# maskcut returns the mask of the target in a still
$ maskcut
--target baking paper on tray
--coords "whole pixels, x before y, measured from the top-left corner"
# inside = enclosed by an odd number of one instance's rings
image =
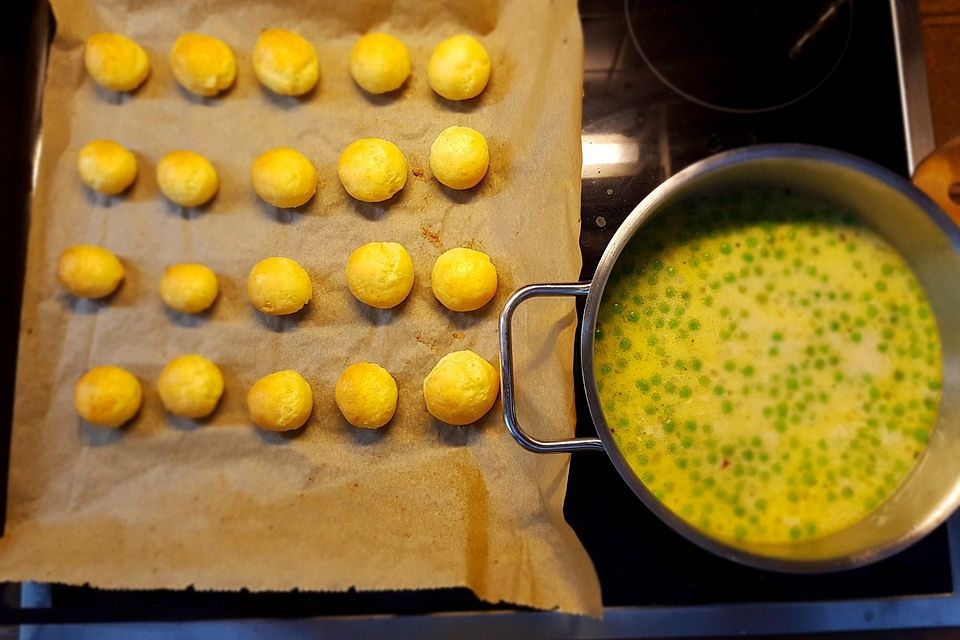
[[[582,39],[575,0],[334,2],[54,0],[57,23],[45,85],[39,170],[32,210],[17,380],[6,531],[0,543],[0,578],[127,588],[362,590],[468,587],[483,599],[596,615],[600,610],[599,587],[591,562],[562,515],[569,457],[535,455],[522,450],[505,431],[499,405],[474,427],[452,427],[431,419],[423,404],[421,381],[442,355],[468,348],[497,363],[497,314],[510,291],[531,282],[576,280],[578,272]],[[567,438],[573,434],[572,349],[576,318],[571,300],[529,302],[515,317],[520,417],[540,437]],[[409,300],[392,311],[373,310],[352,299],[342,273],[350,251],[368,241],[399,241],[410,250],[417,274]],[[315,44],[322,65],[319,87],[302,99],[275,96],[257,84],[249,58],[258,33],[264,27],[293,28]],[[350,141],[372,135],[398,143],[412,169],[404,190],[383,205],[360,204],[347,196],[335,175],[338,154]],[[144,384],[144,406],[134,421],[118,431],[80,422],[72,406],[73,384],[86,369],[110,362],[130,369]],[[201,422],[165,415],[154,385],[165,362],[182,353],[201,353],[221,365],[227,388],[216,414]],[[442,251],[460,245],[490,253],[500,275],[495,301],[475,313],[449,313],[432,296],[429,280],[433,261]],[[494,61],[490,85],[477,99],[451,104],[432,93],[424,73],[429,53],[439,40],[462,31],[482,38]],[[334,380],[347,365],[364,360],[383,364],[397,379],[401,399],[393,423],[380,431],[355,430],[341,418],[333,399]],[[244,406],[245,392],[258,377],[283,368],[298,369],[313,385],[316,405],[309,424],[293,434],[266,433],[251,425]],[[219,98],[198,98],[177,86],[167,60],[174,39],[186,30],[217,35],[233,48],[239,65],[236,85]],[[259,201],[250,184],[250,167],[257,154],[276,146],[294,146],[316,163],[320,180],[317,196],[300,210],[280,212]],[[357,36],[372,29],[394,33],[410,46],[414,72],[396,95],[369,97],[352,84],[346,60]],[[246,276],[254,262],[272,255],[292,257],[312,274],[314,301],[294,317],[268,318],[253,310],[245,295]],[[132,96],[97,88],[82,68],[83,42],[95,31],[123,32],[148,50],[152,73]],[[490,140],[491,170],[479,187],[462,193],[443,188],[430,176],[429,148],[439,131],[454,124],[475,127]],[[55,263],[64,247],[80,243],[104,245],[122,258],[128,274],[119,291],[102,303],[73,299],[55,281]],[[211,159],[221,175],[220,192],[207,208],[184,211],[162,199],[154,175],[156,160],[173,149],[194,149]],[[74,165],[79,148],[97,138],[113,139],[135,151],[141,171],[132,189],[121,197],[96,197],[82,186]],[[196,318],[164,308],[157,289],[165,265],[197,261],[217,271],[222,293],[212,310]]]

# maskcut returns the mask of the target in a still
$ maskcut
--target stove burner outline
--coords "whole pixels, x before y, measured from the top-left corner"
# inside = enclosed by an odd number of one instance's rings
[[[834,0],[818,18],[812,27],[804,32],[789,51],[788,56],[792,59],[801,53],[803,48],[822,30],[843,4],[848,4],[850,13],[847,32],[843,47],[832,66],[822,78],[806,91],[788,100],[776,104],[759,107],[731,107],[704,100],[682,89],[666,77],[654,64],[643,49],[634,29],[630,8],[630,0],[624,0],[624,11],[628,35],[635,49],[652,73],[673,92],[691,102],[709,109],[732,114],[754,114],[765,113],[787,107],[803,100],[818,90],[833,74],[839,66],[847,51],[853,30],[854,6],[853,0]]]

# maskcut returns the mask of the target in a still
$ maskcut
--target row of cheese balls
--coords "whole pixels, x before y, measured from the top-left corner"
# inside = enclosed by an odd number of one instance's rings
[[[301,96],[311,91],[319,80],[319,61],[313,45],[297,33],[286,30],[270,28],[262,30],[253,49],[253,67],[258,80],[276,94],[291,96]],[[214,96],[233,85],[236,75],[236,59],[230,47],[220,38],[197,33],[185,33],[176,39],[171,50],[170,61],[174,76],[187,91],[204,96]],[[475,97],[483,91],[489,79],[491,67],[490,57],[481,43],[469,35],[461,34],[441,41],[432,52],[427,67],[428,80],[434,91],[448,100],[463,100]],[[124,92],[136,90],[148,76],[150,67],[146,51],[130,38],[116,33],[97,33],[88,38],[84,52],[85,67],[92,78],[106,89]],[[351,50],[349,65],[354,80],[365,91],[375,94],[387,93],[401,87],[411,73],[410,55],[404,43],[395,37],[384,33],[371,33],[360,38]]]
[[[394,143],[378,138],[363,138],[350,143],[342,152],[338,161],[338,175],[345,189],[352,197],[365,202],[381,202],[389,199],[405,186],[408,172],[405,156]],[[254,161],[251,172],[254,191],[267,203],[280,208],[298,207],[309,201],[316,193],[318,181],[316,169],[306,156],[292,148],[281,147],[266,151]],[[489,165],[489,146],[481,133],[468,127],[452,126],[441,132],[431,146],[430,165],[434,176],[444,185],[459,190],[473,188],[485,176]],[[197,207],[207,203],[219,190],[219,176],[214,166],[207,158],[193,151],[177,150],[164,155],[157,164],[156,177],[161,190],[168,199],[182,207]],[[83,182],[94,190],[105,195],[119,195],[132,184],[139,172],[135,154],[112,140],[94,140],[80,149],[77,162],[78,171]]]
[[[423,395],[429,413],[441,421],[455,425],[466,425],[477,421],[491,409],[499,392],[499,377],[495,367],[471,350],[449,353],[440,359],[423,381]],[[138,379],[128,371],[113,364],[91,368],[77,381],[74,391],[75,408],[80,417],[92,424],[112,428],[120,427],[136,415],[142,403],[142,388]],[[164,367],[157,381],[157,391],[166,410],[176,416],[194,419],[206,418],[214,411],[224,390],[224,377],[215,363],[200,355],[190,354],[175,358]],[[344,418],[355,427],[375,429],[385,426],[394,416],[399,395],[396,381],[386,369],[374,363],[359,362],[345,368],[335,384],[335,401]],[[313,389],[300,373],[284,369],[258,379],[247,392],[246,403],[251,419],[261,428],[273,431],[296,430],[305,424],[313,410]]]
[[[372,242],[357,248],[349,256],[345,270],[346,281],[352,294],[363,303],[381,309],[393,308],[405,300],[412,289],[414,278],[413,264],[408,252],[401,244],[393,242]],[[497,272],[486,253],[466,248],[453,248],[437,257],[431,275],[431,287],[438,300],[450,310],[461,312],[477,310],[489,302],[497,290]],[[312,299],[313,289],[309,274],[294,260],[283,257],[272,257],[259,261],[249,272],[247,286],[248,298],[257,309],[268,315],[286,315],[298,312]],[[95,299],[106,297],[115,291],[125,275],[123,264],[116,256],[105,248],[89,245],[76,245],[65,250],[58,260],[57,277],[74,296]],[[182,263],[166,267],[160,282],[161,297],[170,308],[185,313],[198,313],[210,308],[220,291],[216,275],[207,265],[193,263]]]

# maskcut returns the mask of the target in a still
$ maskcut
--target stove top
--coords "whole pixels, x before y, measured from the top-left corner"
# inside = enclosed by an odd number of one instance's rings
[[[572,458],[565,514],[593,559],[601,580],[606,611],[603,621],[486,605],[462,589],[423,593],[343,593],[224,594],[187,591],[120,592],[47,585],[8,585],[0,604],[0,622],[85,624],[31,628],[32,637],[100,637],[112,631],[115,636],[159,637],[184,628],[182,622],[206,620],[208,633],[241,637],[369,635],[559,637],[721,635],[932,626],[960,623],[960,598],[953,593],[960,576],[960,525],[954,520],[904,552],[866,568],[827,575],[788,575],[750,569],[719,558],[682,539],[642,506],[604,455],[585,453]],[[877,0],[724,0],[580,0],[585,43],[582,211],[583,279],[589,279],[606,244],[625,217],[657,184],[691,163],[725,149],[763,142],[801,142],[838,148],[873,160],[906,176],[912,164],[911,143],[904,129],[893,6]],[[580,379],[576,380],[579,435],[593,435]],[[632,556],[612,555],[609,540],[630,541],[636,550]],[[103,627],[99,622],[148,621],[171,624]],[[253,629],[240,618],[270,618]]]
[[[827,0],[770,4],[761,0],[660,2],[641,1],[581,4],[586,47],[583,134],[582,246],[584,257],[582,279],[590,279],[603,250],[626,215],[665,178],[696,161],[722,150],[754,143],[797,142],[830,146],[868,158],[904,175],[909,174],[890,7],[881,2]],[[825,575],[787,575],[746,568],[717,557],[682,539],[642,506],[604,456],[573,455],[565,513],[597,566],[606,606],[669,605],[827,600],[948,593],[952,591],[950,544],[945,526],[907,551],[867,568]],[[583,395],[582,381],[577,379],[578,435],[592,435],[593,428]],[[609,538],[637,541],[634,556],[612,555]]]
[[[778,40],[762,31],[773,4],[759,0],[685,0],[681,2],[608,0],[581,3],[585,48],[583,123],[582,247],[584,255],[584,277],[589,278],[604,247],[625,216],[661,181],[693,162],[721,151],[754,143],[798,142],[828,146],[861,155],[906,176],[908,165],[890,6],[876,0],[792,0],[776,3],[776,8],[802,6],[806,11],[784,10],[797,21],[788,28],[778,24]],[[737,20],[746,22],[729,40],[701,38],[710,30],[733,29]],[[764,43],[743,48],[735,43],[763,36]],[[803,40],[802,60],[791,59],[791,51]],[[717,12],[720,6],[734,18],[719,18]]]

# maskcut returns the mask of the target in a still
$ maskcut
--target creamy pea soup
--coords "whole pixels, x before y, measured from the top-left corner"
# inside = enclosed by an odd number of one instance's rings
[[[925,446],[938,413],[941,391],[941,346],[936,322],[921,286],[901,256],[867,226],[817,200],[777,190],[733,191],[693,202],[652,220],[622,254],[603,295],[595,337],[595,369],[599,399],[613,438],[634,471],[654,496],[689,523],[715,537],[751,543],[780,543],[815,538],[843,529],[863,518],[900,484]]]

